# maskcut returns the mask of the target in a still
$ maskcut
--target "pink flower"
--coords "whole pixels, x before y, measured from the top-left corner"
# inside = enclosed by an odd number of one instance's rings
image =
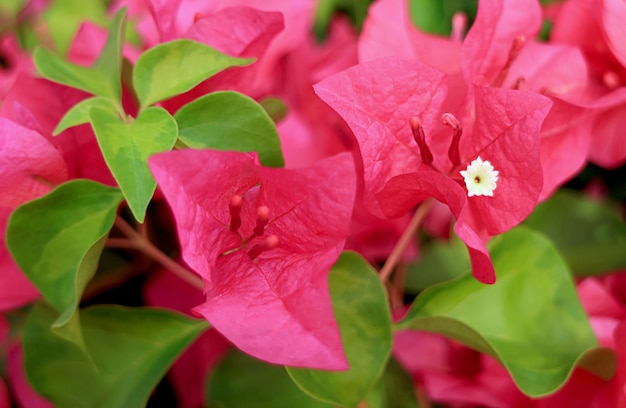
[[[159,154],[150,159],[151,169],[175,216],[183,260],[204,279],[206,301],[194,309],[240,349],[258,358],[277,364],[339,370],[347,368],[338,328],[331,307],[327,278],[329,270],[342,250],[348,230],[355,192],[355,179],[352,159],[349,154],[343,154],[321,161],[309,168],[288,170],[261,167],[253,154],[205,150],[183,150]]]
[[[462,122],[449,114],[442,115],[441,107],[446,94],[445,77],[441,72],[419,62],[402,58],[385,58],[361,64],[320,82],[315,88],[318,95],[342,116],[350,126],[357,140],[363,161],[365,207],[380,218],[394,218],[402,215],[429,196],[447,205],[456,218],[455,232],[466,244],[470,252],[474,276],[482,282],[493,283],[496,279],[484,242],[486,237],[504,232],[521,222],[534,208],[542,187],[541,166],[539,162],[539,130],[551,104],[547,98],[533,93],[478,86],[472,86],[472,109],[465,114]],[[499,172],[497,187],[492,196],[469,196],[459,173],[480,156]],[[442,134],[445,129],[449,136]]]

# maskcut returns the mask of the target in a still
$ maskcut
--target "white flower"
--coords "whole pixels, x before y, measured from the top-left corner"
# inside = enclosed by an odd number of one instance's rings
[[[495,170],[489,161],[483,161],[479,156],[477,159],[472,161],[464,171],[460,171],[460,173],[464,178],[469,197],[474,196],[493,196],[493,192],[497,187],[496,183],[498,179],[499,172]]]

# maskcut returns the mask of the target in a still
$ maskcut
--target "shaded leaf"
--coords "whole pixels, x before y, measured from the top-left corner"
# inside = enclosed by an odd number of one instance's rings
[[[420,248],[420,256],[418,260],[408,265],[408,271],[405,283],[405,288],[411,293],[417,293],[431,286],[457,277],[465,273],[470,270],[471,266],[467,250],[462,241],[454,236],[450,238],[450,242],[446,242],[442,240],[435,240],[425,245]]]
[[[388,361],[387,366],[383,374],[375,385],[367,395],[366,399],[370,408],[418,408],[418,404],[415,392],[415,386],[411,377],[397,361],[393,358]]]
[[[108,305],[94,306],[81,311],[82,328],[86,344],[93,359],[94,366],[71,344],[52,334],[48,328],[55,317],[54,311],[38,303],[30,314],[24,327],[24,349],[26,373],[30,382],[38,392],[59,407],[104,407],[108,408],[145,407],[150,394],[178,355],[207,327],[207,323],[165,310],[142,308],[131,308]]]
[[[390,313],[385,290],[375,270],[357,254],[352,252],[344,252],[331,270],[329,282],[334,312],[341,331],[342,340],[350,367],[347,371],[336,372],[288,367],[287,371],[300,387],[321,400],[345,406],[355,406],[363,399],[374,383],[378,380],[390,354],[392,342],[391,322]]]
[[[27,203],[15,210],[9,221],[7,229],[7,245],[17,263],[25,274],[60,315],[54,323],[55,328],[63,329],[60,334],[81,344],[80,330],[75,312],[85,287],[95,272],[102,249],[115,218],[118,206],[122,199],[119,190],[86,180],[75,180],[63,184],[44,197]]]
[[[141,55],[136,64],[133,73],[133,82],[136,92],[141,104],[142,109],[161,100],[186,92],[204,80],[227,68],[235,66],[242,66],[250,64],[253,60],[230,57],[210,47],[195,41],[181,39],[158,45],[150,49]]]
[[[222,150],[233,150],[246,152],[256,151],[262,164],[266,166],[282,167],[284,163],[277,131],[274,123],[263,108],[252,99],[242,94],[235,92],[224,91],[212,93],[197,99],[181,108],[175,115],[179,130],[179,138],[189,147],[198,149],[207,148]]]
[[[440,333],[458,340],[475,349],[495,356],[506,367],[521,390],[529,396],[541,396],[556,390],[567,380],[575,364],[585,352],[597,346],[597,342],[579,301],[567,267],[557,252],[547,239],[521,226],[495,239],[489,249],[498,278],[494,285],[486,286],[477,282],[469,275],[427,289],[417,297],[406,318],[398,324],[398,328],[421,330]]]
[[[90,109],[89,115],[101,150],[107,164],[120,187],[134,216],[139,222],[143,222],[147,206],[156,188],[156,183],[148,167],[147,161],[150,156],[157,153],[171,150],[175,143],[178,133],[176,121],[161,107],[150,107],[139,114],[134,122],[121,122],[116,113],[97,107]]]
[[[212,407],[248,407],[271,408],[285,408],[300,407],[304,408],[331,407],[330,405],[310,397],[296,386],[283,367],[268,364],[233,349],[215,369],[211,375],[207,390],[208,394],[206,399]]]
[[[626,253],[623,249],[626,245],[626,225],[622,219],[615,211],[604,205],[585,197],[581,194],[570,191],[559,191],[547,201],[539,205],[527,219],[524,224],[548,236],[562,255],[575,275],[584,276],[605,273],[626,267]]]

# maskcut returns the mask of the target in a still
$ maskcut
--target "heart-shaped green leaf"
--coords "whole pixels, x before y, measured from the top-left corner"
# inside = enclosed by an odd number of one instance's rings
[[[26,374],[34,389],[58,407],[120,408],[145,407],[150,394],[176,358],[208,325],[205,321],[193,319],[169,311],[145,308],[130,308],[109,305],[93,306],[80,312],[85,342],[94,362],[89,361],[76,347],[51,333],[49,327],[55,316],[54,311],[39,303],[33,308],[26,321],[23,338]]]
[[[33,56],[36,67],[43,76],[49,80],[83,90],[98,96],[104,97],[118,103],[121,99],[121,70],[123,37],[126,24],[126,9],[122,8],[117,12],[111,25],[107,41],[98,59],[91,68],[83,67],[69,62],[50,51],[43,48],[37,48]]]
[[[579,276],[595,275],[621,269],[626,268],[626,225],[621,217],[611,208],[573,191],[560,191],[555,194],[547,201],[539,205],[527,219],[524,224],[541,232],[551,239],[555,245],[563,255],[573,273]]]
[[[382,373],[390,353],[392,344],[392,333],[390,312],[385,289],[374,269],[356,253],[344,252],[332,268],[329,277],[329,283],[334,313],[340,328],[343,345],[350,367],[347,371],[336,372],[288,367],[287,372],[299,386],[308,393],[323,401],[353,408],[362,400]]]
[[[147,163],[148,158],[152,155],[161,152],[171,150],[175,143],[178,135],[177,124],[173,117],[166,111],[159,107],[151,107],[145,110],[132,122],[122,122],[115,112],[97,107],[90,109],[90,121],[93,127],[101,150],[106,162],[122,191],[134,216],[139,222],[143,222],[146,209],[156,188],[156,182],[152,176]]]
[[[239,93],[226,91],[212,93],[197,99],[181,108],[175,115],[179,128],[179,138],[188,146],[192,148],[209,148],[221,150],[233,150],[246,152],[253,151],[258,152],[261,163],[266,166],[280,167],[285,166],[277,130],[273,121],[262,107],[252,99]]]
[[[366,400],[368,404],[369,408],[418,408],[415,386],[410,376],[396,360],[392,358],[388,362],[387,366],[383,374],[375,385],[367,395]]]
[[[42,198],[26,203],[14,211],[7,226],[7,245],[15,260],[25,274],[60,315],[54,323],[55,327],[61,329],[60,335],[81,344],[80,328],[75,312],[85,287],[95,272],[99,258],[109,232],[114,222],[118,206],[123,198],[119,190],[86,180],[74,180],[61,185]]]
[[[233,349],[220,363],[211,374],[207,390],[208,394],[206,399],[210,406],[233,407],[284,408],[296,407],[301,408],[330,408],[330,405],[313,398],[302,391],[291,379],[283,367],[269,364],[253,358]]]
[[[557,390],[568,378],[575,364],[585,352],[597,346],[597,342],[579,301],[567,266],[550,242],[542,236],[526,228],[519,227],[495,239],[489,247],[498,280],[494,285],[483,285],[468,274],[454,280],[427,289],[418,296],[404,320],[398,324],[398,328],[430,331],[440,333],[458,340],[469,346],[497,357],[510,373],[521,391],[531,396],[541,396]]]
[[[155,46],[144,53],[138,59],[133,72],[133,85],[143,109],[157,102],[185,92],[191,89],[202,81],[227,68],[235,66],[242,66],[250,64],[254,60],[230,57],[204,44],[186,39],[180,39]]]
[[[117,108],[116,104],[110,99],[103,97],[93,97],[84,100],[75,105],[69,110],[65,114],[55,129],[52,135],[56,136],[68,128],[80,125],[85,123],[89,123],[90,119],[89,113],[91,109],[95,107],[114,112]]]

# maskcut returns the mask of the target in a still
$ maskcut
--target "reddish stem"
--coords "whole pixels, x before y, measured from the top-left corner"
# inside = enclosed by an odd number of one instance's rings
[[[121,247],[138,250],[150,258],[154,260],[183,280],[198,289],[203,290],[204,286],[202,281],[198,276],[169,257],[153,244],[145,237],[136,231],[121,217],[117,216],[115,221],[115,225],[128,239],[111,238],[107,241],[110,246]]]
[[[380,280],[384,283],[388,280],[393,270],[399,261],[407,246],[410,241],[414,236],[421,224],[425,216],[432,205],[432,199],[427,199],[418,207],[413,217],[388,258],[380,271]]]

